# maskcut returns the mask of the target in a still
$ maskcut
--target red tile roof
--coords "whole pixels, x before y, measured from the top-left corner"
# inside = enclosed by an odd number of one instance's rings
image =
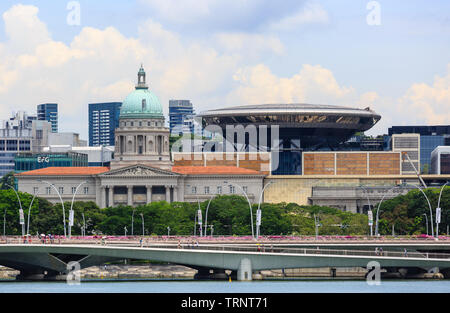
[[[24,172],[15,175],[17,176],[73,176],[94,175],[103,173],[109,171],[109,167],[49,167],[45,168]]]
[[[180,174],[191,175],[265,175],[258,171],[242,168],[231,166],[173,166],[172,171]]]

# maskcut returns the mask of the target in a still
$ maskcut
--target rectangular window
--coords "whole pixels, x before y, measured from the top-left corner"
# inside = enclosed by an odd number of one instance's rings
[[[222,194],[222,186],[217,186],[217,194]]]
[[[33,194],[37,194],[38,192],[38,187],[33,187]]]
[[[51,194],[51,187],[46,187],[46,194],[49,195]]]
[[[64,194],[64,187],[60,187],[58,188],[59,194],[63,195],[61,194]]]
[[[84,193],[86,196],[89,192],[89,187],[84,187]]]
[[[75,194],[76,192],[76,187],[72,187],[71,190],[72,190],[72,194]]]
[[[194,185],[191,190],[192,190],[192,194],[196,194],[197,193],[197,189]]]
[[[247,186],[243,186],[243,190],[247,195],[248,191],[248,187]]]
[[[229,185],[229,193],[231,194],[235,194],[235,187],[233,185]]]
[[[205,187],[204,188],[205,194],[209,194],[210,192],[210,188],[211,187],[207,186]]]

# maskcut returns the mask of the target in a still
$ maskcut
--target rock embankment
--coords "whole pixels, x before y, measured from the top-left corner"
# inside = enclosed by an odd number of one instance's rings
[[[80,275],[82,279],[193,279],[198,270],[187,267],[178,265],[167,264],[155,265],[157,264],[131,265],[117,264],[119,265],[111,265],[93,266],[80,271]],[[267,270],[254,274],[254,279],[275,278],[315,277],[336,277],[359,278],[364,277],[366,270],[363,268],[338,268],[334,270],[330,268],[305,268],[301,269]],[[14,279],[19,273],[19,271],[12,269],[0,266],[0,279]]]

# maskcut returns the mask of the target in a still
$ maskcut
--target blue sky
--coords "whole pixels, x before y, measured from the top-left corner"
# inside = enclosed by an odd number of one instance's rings
[[[379,1],[381,25],[371,26],[366,22],[368,0],[249,0],[245,1],[199,0],[139,0],[131,1],[79,0],[82,23],[78,26],[67,25],[67,1],[4,1],[0,2],[0,62],[0,99],[2,116],[19,107],[31,111],[38,102],[58,101],[61,107],[60,124],[67,125],[65,131],[76,131],[87,137],[87,103],[99,101],[122,101],[134,84],[136,71],[142,61],[146,67],[153,89],[167,110],[168,100],[174,98],[189,98],[199,111],[228,105],[282,101],[335,104],[359,107],[369,106],[383,116],[382,122],[373,129],[373,133],[385,133],[390,125],[449,123],[450,101],[450,2],[417,0]],[[30,91],[18,96],[18,90],[25,87]],[[32,43],[24,43],[32,32]],[[80,109],[73,115],[75,106]]]

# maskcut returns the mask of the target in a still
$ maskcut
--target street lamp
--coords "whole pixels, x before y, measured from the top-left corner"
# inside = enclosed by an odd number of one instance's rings
[[[401,186],[395,186],[393,187],[387,191],[388,192],[384,194],[379,204],[378,205],[376,216],[375,231],[376,236],[377,236],[381,235],[379,233],[378,223],[379,219],[379,213],[381,206],[381,205],[385,198],[389,193],[391,191],[397,188],[401,188]]]
[[[71,238],[71,227],[73,226],[74,222],[74,218],[73,205],[75,197],[78,191],[79,187],[86,183],[87,183],[87,181],[83,181],[76,187],[72,200],[70,209],[69,214],[69,238]]]
[[[66,237],[66,227],[65,212],[64,203],[60,194],[57,188],[51,183],[46,181],[40,180],[37,181],[45,183],[47,184],[53,188],[57,193],[60,199],[62,205],[63,215],[63,219],[64,233],[64,237]]]
[[[83,232],[82,236],[86,236],[86,225],[84,213],[80,213],[82,214],[83,223],[83,227],[82,228],[83,231],[82,234]]]
[[[430,202],[424,191],[419,186],[411,185],[413,186],[420,190],[421,192],[425,197],[427,201],[430,211],[430,219],[431,229],[432,237],[434,237],[433,219],[432,210]]]
[[[315,213],[314,216],[315,230],[316,240],[318,239],[319,229],[318,229],[321,225],[319,220],[319,216],[316,217]]]
[[[198,196],[196,196],[197,200],[198,206],[197,214],[195,215],[194,232],[194,236],[196,236],[196,231],[197,223],[199,226],[199,234],[201,238],[203,233],[202,228],[202,213],[200,204],[200,200],[199,200]]]
[[[448,185],[450,182],[448,182],[444,184],[441,189],[440,192],[438,200],[438,204],[436,210],[436,235],[438,238],[439,229],[439,225],[441,217],[441,213],[440,202],[442,193],[446,185]]]
[[[205,214],[205,218],[204,233],[205,238],[207,235],[207,223],[208,215],[209,207],[211,202],[214,197],[214,195],[212,195],[208,203]]]
[[[19,204],[20,208],[19,211],[19,215],[20,223],[22,227],[22,236],[26,235],[25,234],[25,228],[24,215],[20,198],[17,192],[14,187],[13,187],[8,184],[4,184],[7,186],[11,188],[15,193],[17,197]]]
[[[168,238],[170,235],[170,231],[171,229],[169,225],[167,228],[168,234]]]
[[[142,219],[142,236],[144,237],[145,236],[144,227],[144,217],[143,213],[140,213],[140,215]]]
[[[253,220],[253,216],[251,203],[249,199],[247,194],[241,186],[235,183],[231,183],[231,181],[229,184],[239,187],[242,192],[246,198],[249,205],[250,213],[251,224],[252,238],[255,239],[254,231]],[[228,182],[224,182],[225,184]]]
[[[135,210],[134,208],[132,212],[131,227],[131,236],[134,236],[134,216]]]
[[[30,214],[31,210],[34,200],[36,197],[38,192],[36,190],[36,192],[33,197],[29,207],[28,213],[27,228],[27,235],[31,234],[30,233],[29,231],[30,225]]]
[[[426,220],[426,233],[428,237],[428,219],[426,213],[421,214],[424,215]]]
[[[369,220],[370,232],[370,236],[373,236],[373,214],[371,208],[372,208],[368,194],[369,193],[367,189],[364,186],[360,185],[359,188],[361,188],[365,190],[367,195],[368,204],[369,208],[368,213]]]
[[[259,199],[258,207],[256,215],[257,216],[256,227],[256,239],[258,239],[260,235],[261,217],[262,214],[261,209],[260,210],[263,194],[266,188],[267,187],[273,183],[273,181],[270,181],[269,183],[264,186],[261,192]]]

